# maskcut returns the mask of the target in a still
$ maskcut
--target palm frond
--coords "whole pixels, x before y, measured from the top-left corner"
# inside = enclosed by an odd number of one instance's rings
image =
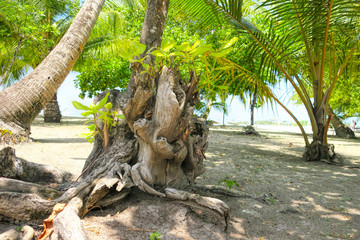
[[[107,0],[104,5],[103,8],[105,10],[112,10],[116,9],[120,7],[127,7],[132,10],[142,7],[146,5],[146,1],[144,0]]]
[[[210,27],[218,26],[225,23],[230,21],[233,17],[227,14],[230,10],[237,19],[241,19],[242,15],[242,11],[241,10],[243,2],[242,0],[171,0],[170,3],[170,9],[176,9],[176,13],[177,17],[184,18],[191,18],[197,29],[205,29]]]

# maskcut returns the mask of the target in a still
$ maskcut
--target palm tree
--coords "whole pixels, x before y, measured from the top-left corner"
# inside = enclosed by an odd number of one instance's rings
[[[10,130],[15,134],[19,134],[27,137],[30,132],[30,125],[33,120],[39,113],[46,103],[50,101],[78,58],[89,36],[104,3],[104,0],[89,0],[86,1],[69,29],[57,45],[45,59],[29,74],[18,82],[0,92],[0,129],[6,129]]]
[[[15,79],[13,77],[8,79],[7,76],[11,73],[17,72],[26,73],[28,69],[35,69],[44,59],[54,47],[61,38],[68,27],[73,16],[72,11],[73,7],[71,1],[67,0],[35,1],[31,0],[23,1],[9,1],[2,2],[2,14],[4,21],[8,20],[14,36],[12,38],[19,42],[15,50],[11,62],[5,65],[7,70],[2,76],[2,80],[7,82],[8,85],[22,77],[17,74],[19,78]],[[57,101],[57,96],[55,93],[53,97],[44,107],[44,118],[45,122],[60,122],[61,116],[59,105]],[[11,12],[14,8],[19,10],[15,13]],[[13,18],[18,19],[18,21],[9,22]],[[22,66],[24,69],[17,69],[17,66]],[[16,59],[16,65],[14,65]]]
[[[311,145],[308,140],[306,134],[303,134],[306,146],[306,150],[304,154],[304,160],[317,160],[334,161],[335,156],[333,145],[327,143],[327,132],[332,115],[326,115],[328,104],[335,86],[343,71],[348,67],[354,52],[358,49],[359,37],[359,1],[347,1],[343,0],[337,1],[329,0],[314,1],[302,0],[267,0],[263,1],[261,10],[267,13],[267,22],[271,29],[266,32],[261,31],[261,26],[256,26],[242,17],[241,6],[243,1],[233,0],[218,1],[206,0],[183,1],[182,5],[190,4],[195,7],[194,16],[199,16],[210,10],[214,16],[220,16],[238,30],[251,36],[253,40],[253,52],[261,52],[264,56],[262,67],[271,77],[282,78],[291,83],[306,109],[310,119],[313,133],[313,139]],[[202,24],[208,26],[218,21],[219,17],[215,18],[208,17],[198,21]],[[312,94],[307,91],[306,85],[311,86]],[[347,31],[352,34],[346,35],[342,33]],[[302,126],[297,120],[298,126]],[[310,98],[311,94],[315,97]]]

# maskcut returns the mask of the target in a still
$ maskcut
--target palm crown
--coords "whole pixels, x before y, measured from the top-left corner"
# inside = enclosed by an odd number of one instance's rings
[[[360,1],[306,0],[263,0],[258,9],[262,11],[266,17],[266,24],[257,25],[257,23],[252,23],[243,18],[241,8],[242,0],[185,0],[174,3],[184,8],[193,5],[193,9],[190,13],[194,18],[199,19],[198,23],[201,27],[227,23],[239,30],[239,34],[244,32],[253,38],[251,50],[254,56],[261,53],[261,75],[270,78],[276,79],[283,78],[290,82],[299,96],[309,115],[313,131],[313,139],[327,145],[327,137],[326,133],[330,117],[326,119],[326,109],[333,90],[344,70],[350,70],[355,58],[358,49],[359,33]],[[307,136],[303,133],[307,147],[309,145]]]

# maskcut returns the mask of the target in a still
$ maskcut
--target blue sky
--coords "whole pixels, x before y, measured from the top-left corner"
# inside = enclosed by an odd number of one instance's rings
[[[78,97],[80,92],[81,91],[74,86],[74,80],[76,77],[76,72],[70,72],[58,91],[58,99],[61,111],[63,116],[80,116],[81,111],[75,109],[72,104],[72,101],[77,101],[82,103],[85,105],[89,105],[94,101],[88,98],[82,99]],[[279,106],[275,104],[273,109],[270,105],[266,105],[259,109],[256,109],[255,114],[255,121],[266,121],[284,122],[282,121],[290,122],[294,122],[290,116]],[[243,105],[236,97],[230,103],[231,97],[228,97],[227,103],[230,107],[228,115],[225,116],[225,123],[232,122],[240,122],[249,121],[250,117],[250,110]],[[293,113],[300,121],[307,121],[308,117],[305,108],[302,106],[293,105],[288,99],[290,94],[285,95],[287,96],[283,96],[283,102]],[[222,112],[215,109],[212,109],[209,116],[210,119],[222,123]],[[288,92],[288,87],[283,84],[279,87],[282,92]]]

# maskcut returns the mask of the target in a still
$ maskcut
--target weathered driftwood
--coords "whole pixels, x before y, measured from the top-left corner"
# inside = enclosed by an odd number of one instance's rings
[[[51,212],[51,210],[55,203],[41,198],[37,195],[32,193],[26,193],[4,192],[0,192],[0,214],[11,218],[16,219],[23,221],[33,221],[40,222],[48,216]]]
[[[52,234],[51,239],[66,239],[87,240],[88,238],[82,225],[81,221],[79,217],[79,211],[82,207],[83,201],[78,198],[73,198],[65,208],[64,210],[57,215],[53,223],[54,227],[54,234]]]

